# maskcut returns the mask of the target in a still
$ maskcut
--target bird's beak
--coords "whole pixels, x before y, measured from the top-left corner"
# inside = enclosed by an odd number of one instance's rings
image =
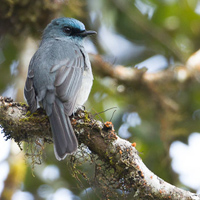
[[[79,35],[85,37],[89,35],[97,34],[97,32],[96,31],[88,30],[89,31],[86,30],[84,31],[79,33]]]

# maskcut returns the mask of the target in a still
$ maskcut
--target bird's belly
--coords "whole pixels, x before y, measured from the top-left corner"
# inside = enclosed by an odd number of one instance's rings
[[[84,71],[83,75],[82,84],[78,94],[75,107],[75,111],[86,102],[90,93],[92,87],[93,81],[93,77],[91,73],[91,71]]]

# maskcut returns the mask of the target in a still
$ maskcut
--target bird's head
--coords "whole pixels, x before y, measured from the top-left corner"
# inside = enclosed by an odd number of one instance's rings
[[[51,22],[45,29],[43,34],[43,38],[65,38],[71,38],[82,39],[89,35],[96,34],[96,32],[91,30],[87,31],[83,23],[75,19],[71,18],[59,18],[51,21]]]

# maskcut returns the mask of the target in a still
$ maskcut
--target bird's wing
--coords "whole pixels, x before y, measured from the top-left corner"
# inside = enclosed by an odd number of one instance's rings
[[[24,90],[24,95],[26,99],[29,106],[30,106],[30,110],[32,113],[36,111],[37,107],[37,103],[35,91],[33,84],[33,80],[34,76],[33,70],[29,70],[25,85]]]
[[[56,73],[55,81],[54,84],[56,95],[61,102],[63,103],[66,116],[67,115],[71,115],[74,109],[79,90],[80,90],[81,86],[85,63],[83,54],[82,53],[79,49],[76,49],[74,54],[69,60],[69,58],[63,61],[59,62],[60,63],[51,67],[50,73]]]
[[[78,143],[72,127],[69,119],[69,115],[71,115],[74,110],[75,105],[78,94],[81,87],[82,80],[85,62],[84,57],[79,49],[74,50],[72,48],[72,54],[67,57],[68,59],[59,62],[55,65],[50,68],[50,73],[55,73],[55,82],[54,80],[55,96],[52,90],[47,90],[45,100],[50,101],[47,99],[54,99],[50,97],[55,97],[55,100],[51,107],[50,104],[46,104],[46,110],[49,115],[50,122],[53,134],[54,144],[54,151],[57,159],[60,160],[65,158],[67,154],[71,153],[77,150]],[[49,114],[48,108],[52,109],[51,110],[51,114]],[[50,91],[52,91],[48,98],[47,97]],[[75,53],[73,56],[73,51]]]

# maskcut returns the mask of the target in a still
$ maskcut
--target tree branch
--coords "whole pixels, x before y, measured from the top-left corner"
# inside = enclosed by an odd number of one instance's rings
[[[174,89],[176,94],[178,88],[182,85],[183,86],[187,86],[195,81],[199,79],[198,77],[200,73],[199,61],[199,57],[200,51],[195,52],[188,60],[185,66],[181,65],[154,73],[146,73],[147,69],[145,68],[139,69],[136,67],[128,67],[120,65],[114,66],[109,63],[104,61],[100,55],[90,54],[90,58],[95,74],[97,74],[101,77],[109,77],[115,80],[118,85],[123,85],[127,88],[138,91],[138,88],[142,88],[141,92],[146,93],[149,98],[149,96],[164,110],[169,110],[175,112],[179,110],[179,103],[176,102],[171,98],[167,96],[167,91],[170,90],[171,94]]]
[[[71,121],[80,144],[84,143],[93,153],[98,155],[102,160],[115,169],[115,175],[123,177],[123,186],[127,191],[134,192],[134,199],[146,199],[144,200],[152,199],[156,200],[168,199],[179,200],[200,199],[200,197],[188,191],[185,191],[170,184],[158,177],[146,167],[139,156],[134,144],[122,139],[116,135],[114,128],[111,122],[103,123],[94,119],[91,114],[85,111],[79,110],[71,119]],[[14,102],[9,98],[0,97],[0,123],[3,129],[3,132],[6,139],[14,139],[17,143],[21,143],[23,141],[33,141],[36,137],[45,139],[44,141],[51,143],[52,139],[50,127],[48,119],[43,110],[40,109],[35,113],[31,115],[26,104]],[[119,184],[117,189],[121,189],[120,184]]]

